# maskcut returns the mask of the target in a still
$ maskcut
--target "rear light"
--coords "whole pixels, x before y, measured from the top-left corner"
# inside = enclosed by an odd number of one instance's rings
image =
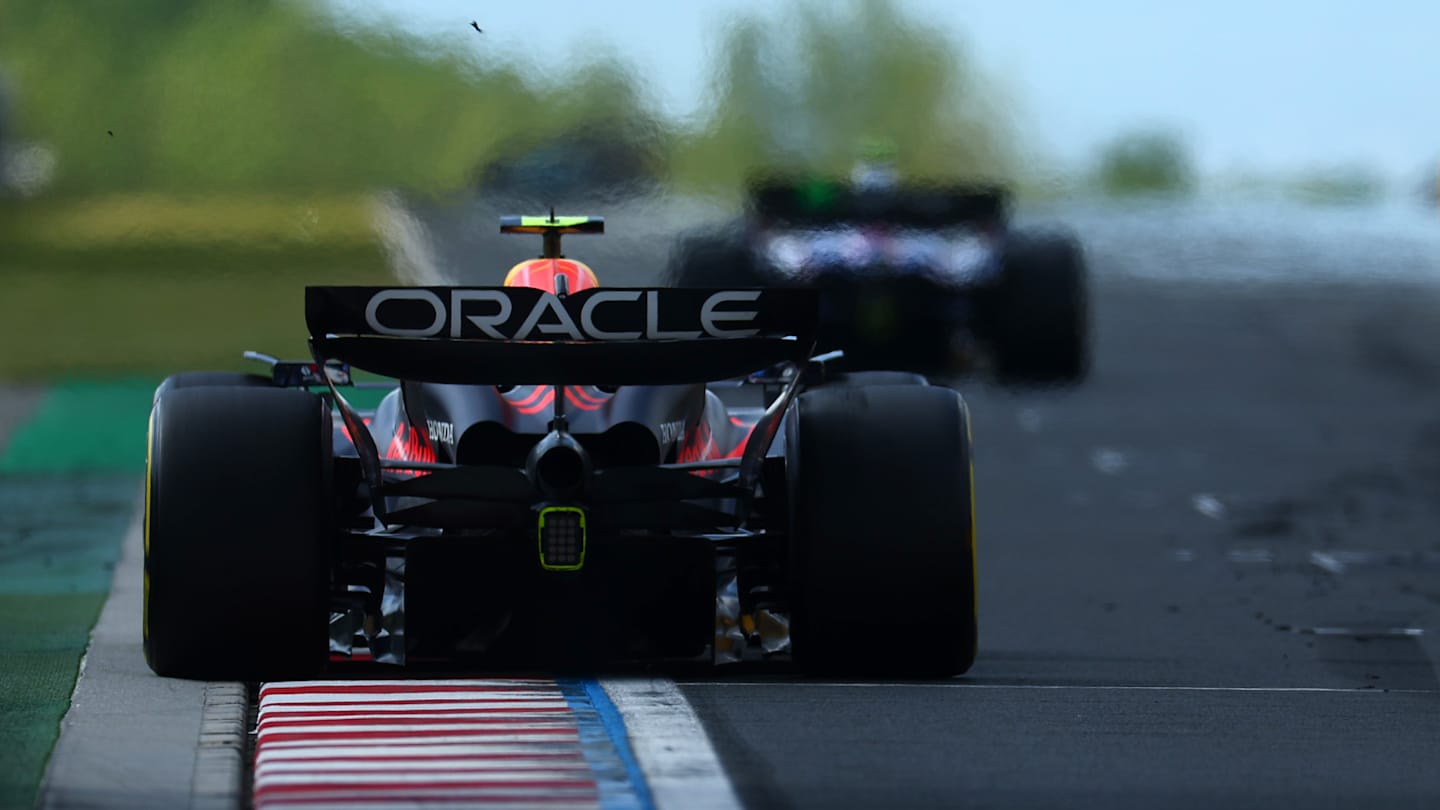
[[[587,541],[587,529],[585,512],[581,508],[565,506],[553,506],[540,509],[538,520],[538,550],[541,567],[549,571],[579,571],[584,565]]]

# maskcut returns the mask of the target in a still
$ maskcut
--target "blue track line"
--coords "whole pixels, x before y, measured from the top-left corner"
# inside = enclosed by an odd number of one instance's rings
[[[604,810],[654,810],[654,802],[644,776],[630,748],[624,720],[598,681],[591,678],[555,679],[576,719],[584,755],[595,776],[601,805]]]

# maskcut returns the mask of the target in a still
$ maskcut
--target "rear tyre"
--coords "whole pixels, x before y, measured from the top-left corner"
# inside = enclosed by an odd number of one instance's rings
[[[901,385],[815,389],[800,396],[787,415],[787,474],[791,512],[789,562],[792,646],[796,663],[806,672],[943,678],[965,672],[975,660],[976,644],[972,465],[968,413],[960,394],[943,387]]]
[[[860,386],[893,385],[911,385],[926,386],[930,384],[927,378],[923,375],[918,373],[899,371],[858,371],[841,373],[825,381],[825,385],[833,386],[840,385],[855,387]]]
[[[1018,385],[1065,385],[1083,382],[1089,367],[1089,307],[1087,273],[1080,245],[1073,237],[1063,234],[1014,235],[1006,247],[1003,274],[994,301],[992,334],[996,345],[996,371],[1001,382]]]
[[[145,516],[144,646],[147,662],[158,675],[199,679],[256,680],[309,676],[320,670],[328,657],[331,415],[321,398],[304,391],[281,388],[198,386],[163,390],[152,411]]]
[[[154,400],[158,401],[161,396],[169,391],[184,388],[207,387],[274,387],[273,380],[269,377],[250,373],[203,371],[201,372],[187,372],[173,375],[165,379],[156,390]]]

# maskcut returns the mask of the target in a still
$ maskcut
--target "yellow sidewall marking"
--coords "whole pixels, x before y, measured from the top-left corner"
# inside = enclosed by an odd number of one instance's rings
[[[144,553],[146,560],[143,573],[143,585],[142,632],[143,638],[148,639],[149,633],[150,579],[148,560],[150,552],[151,518],[153,479],[153,454],[155,411],[152,407],[147,430],[147,443],[144,500],[143,533]]]
[[[972,562],[972,616],[978,615],[978,587],[977,554],[976,548],[977,540],[975,508],[976,504],[975,493],[975,482],[973,444],[973,436],[967,404],[962,400],[961,405],[962,418],[964,419],[967,437],[967,462],[969,469],[970,539]]]

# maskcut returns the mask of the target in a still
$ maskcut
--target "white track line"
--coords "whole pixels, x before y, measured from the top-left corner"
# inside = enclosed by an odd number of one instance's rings
[[[1370,694],[1440,694],[1440,690],[1427,689],[1341,688],[1319,687],[1233,687],[1209,686],[1024,684],[992,684],[931,682],[927,683],[904,682],[831,682],[789,681],[685,681],[680,686],[711,687],[769,687],[902,689],[1045,690],[1182,692],[1289,693]]]
[[[659,810],[739,810],[740,804],[701,723],[675,683],[667,679],[600,679],[601,685],[624,720],[631,750],[646,779],[654,805]]]

